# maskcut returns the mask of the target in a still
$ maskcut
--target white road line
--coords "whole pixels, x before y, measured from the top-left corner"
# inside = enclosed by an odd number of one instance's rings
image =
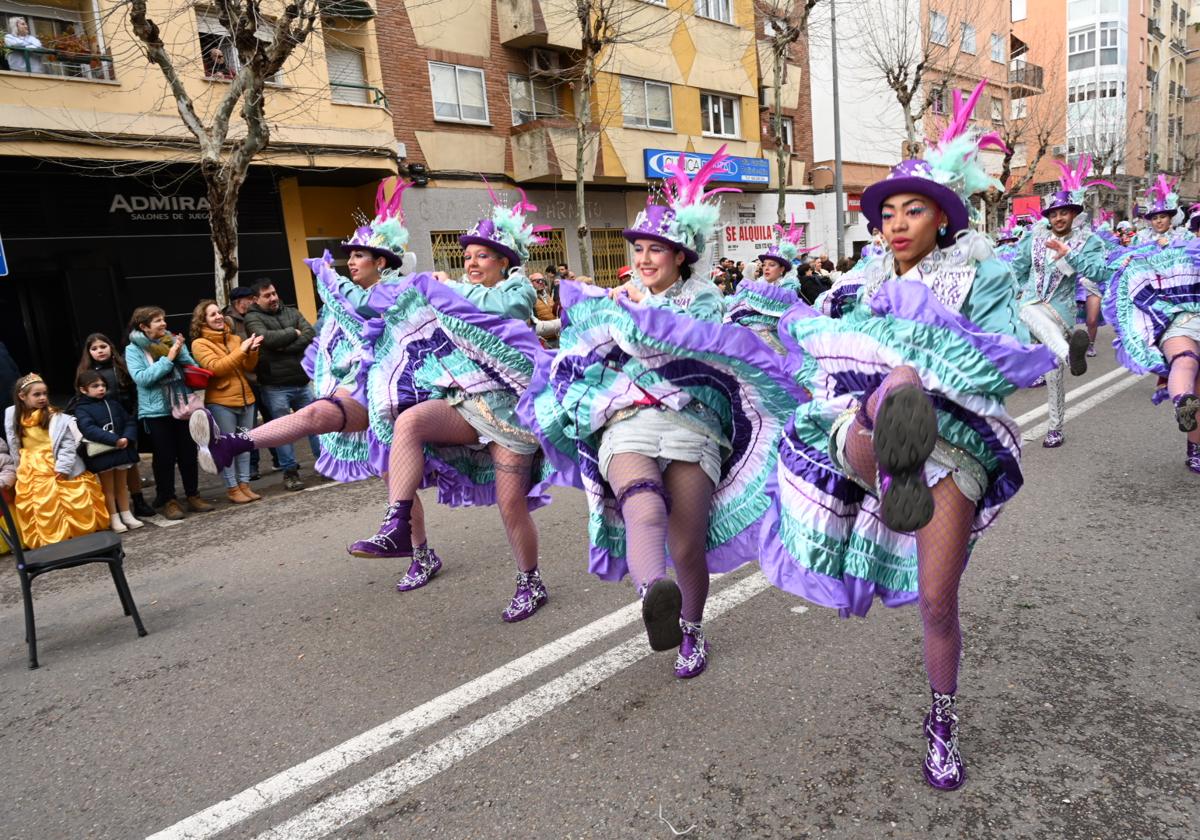
[[[1065,421],[1075,418],[1120,392],[1138,383],[1143,377],[1131,375],[1121,380],[1077,404],[1068,408],[1065,414]],[[1049,422],[1047,421],[1025,431],[1022,439],[1027,442],[1035,440],[1045,435],[1049,427]]]
[[[1128,372],[1125,368],[1119,367],[1110,372],[1085,383],[1073,389],[1068,390],[1066,397],[1068,403],[1112,382]],[[1022,426],[1037,419],[1043,415],[1048,414],[1048,406],[1044,401],[1040,406],[1018,417],[1014,421],[1018,426]]]
[[[341,828],[515,731],[529,722],[550,712],[651,654],[644,634],[640,634],[466,726],[448,736],[335,795],[329,797],[288,820],[257,836],[254,840],[314,840]],[[709,600],[705,608],[706,623],[741,604],[771,586],[762,574],[756,572],[724,590]]]
[[[609,614],[367,731],[152,835],[149,840],[197,840],[211,837],[385,749],[556,662],[640,619],[640,602],[635,602]]]

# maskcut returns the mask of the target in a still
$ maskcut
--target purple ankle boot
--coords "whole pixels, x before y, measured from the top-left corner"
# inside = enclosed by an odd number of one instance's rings
[[[1049,430],[1045,436],[1042,445],[1045,448],[1057,448],[1063,445],[1065,439],[1062,430]]]
[[[706,668],[709,652],[709,645],[703,634],[700,622],[691,622],[680,619],[680,626],[683,636],[675,663],[675,675],[681,679],[689,679],[700,675]]]
[[[414,553],[411,538],[411,514],[412,500],[396,502],[389,506],[378,532],[370,538],[357,541],[348,547],[348,551],[352,556],[370,559],[412,557]]]
[[[927,783],[938,790],[951,791],[957,789],[965,782],[966,772],[958,747],[958,720],[955,710],[955,694],[940,694],[934,690],[932,694],[932,706],[924,721],[924,731],[927,741],[927,754],[923,763],[923,772]]]
[[[198,447],[198,461],[201,468],[211,474],[216,474],[233,464],[235,456],[255,450],[256,445],[242,428],[231,434],[222,434],[212,415],[207,409],[201,408],[193,413],[189,420],[189,433]]]
[[[1200,444],[1189,442],[1187,444],[1187,457],[1186,464],[1189,470],[1200,475]]]
[[[442,567],[442,562],[433,550],[424,545],[414,549],[412,562],[407,572],[396,585],[397,591],[403,592],[417,589],[426,585],[429,581]]]
[[[536,568],[528,572],[518,572],[516,578],[517,587],[514,595],[502,615],[504,621],[510,623],[521,621],[532,616],[543,605],[548,601],[548,593],[539,572]]]

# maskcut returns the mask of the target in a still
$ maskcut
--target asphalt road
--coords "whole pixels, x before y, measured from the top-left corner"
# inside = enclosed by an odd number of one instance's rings
[[[632,587],[600,582],[586,575],[582,496],[566,490],[536,516],[550,603],[530,621],[507,626],[498,617],[512,591],[513,568],[496,512],[429,509],[431,535],[447,567],[426,590],[397,594],[398,563],[349,559],[344,544],[374,531],[385,502],[382,484],[328,485],[127,535],[128,576],[150,635],[138,639],[102,569],[58,573],[35,583],[42,668],[27,670],[19,592],[12,572],[0,579],[0,753],[7,791],[0,799],[0,835],[15,838],[263,837],[625,838],[864,838],[1196,838],[1199,824],[1200,601],[1194,528],[1200,479],[1183,468],[1183,442],[1165,406],[1151,407],[1152,377],[1130,383],[1114,366],[1104,349],[1070,405],[1087,409],[1067,424],[1067,446],[1054,452],[1026,444],[1026,486],[975,551],[962,592],[965,650],[959,702],[969,783],[956,794],[937,794],[920,778],[921,720],[927,700],[917,610],[875,608],[866,620],[847,620],[766,586],[750,566],[716,581],[707,623],[714,655],[708,673],[688,683],[672,677],[673,654],[651,654],[639,635]],[[1041,390],[1016,394],[1010,412],[1019,417],[1045,404]]]

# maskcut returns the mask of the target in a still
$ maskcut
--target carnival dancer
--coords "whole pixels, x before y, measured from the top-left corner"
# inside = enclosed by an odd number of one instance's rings
[[[789,308],[800,300],[801,287],[796,275],[796,260],[821,246],[801,247],[805,228],[796,226],[793,218],[786,230],[780,225],[774,225],[774,241],[758,258],[762,267],[762,277],[758,280],[744,280],[733,295],[726,301],[724,322],[747,327],[756,333],[778,354],[784,352],[777,333],[779,319]]]
[[[544,489],[555,477],[540,454],[539,442],[516,417],[516,403],[529,385],[537,358],[545,353],[529,324],[537,295],[522,268],[543,227],[533,227],[525,217],[537,209],[523,195],[512,207],[502,205],[488,187],[494,203],[493,212],[458,239],[463,248],[464,272],[460,280],[441,281],[432,274],[419,274],[406,283],[403,292],[383,315],[384,333],[376,345],[369,387],[401,393],[409,404],[394,421],[388,464],[388,507],[378,533],[351,546],[351,553],[363,557],[413,557],[409,571],[396,585],[400,592],[424,587],[443,566],[436,554],[416,550],[425,540],[423,523],[413,516],[417,489],[423,484],[437,486],[439,502],[455,506],[497,505],[517,567],[517,589],[501,616],[508,623],[530,618],[549,598],[538,567],[538,534],[530,512],[549,501]]]
[[[1108,275],[1104,244],[1092,232],[1081,214],[1087,188],[1094,185],[1113,186],[1102,180],[1086,181],[1091,171],[1091,159],[1081,155],[1074,169],[1061,163],[1060,190],[1046,197],[1042,212],[1043,218],[1021,244],[1011,266],[1017,281],[1022,287],[1020,294],[1021,319],[1034,337],[1049,348],[1060,359],[1060,366],[1045,377],[1049,410],[1049,427],[1042,444],[1045,448],[1056,448],[1064,443],[1065,403],[1064,366],[1075,376],[1086,374],[1090,343],[1088,332],[1075,327],[1075,285],[1080,277],[1087,278],[1097,292]]]
[[[954,790],[966,779],[959,748],[956,698],[962,641],[958,609],[958,587],[972,547],[1022,485],[1019,429],[1004,409],[1004,398],[1057,364],[1048,348],[1023,345],[1012,273],[994,257],[986,235],[969,230],[969,196],[999,184],[985,174],[978,160],[980,147],[1004,147],[995,133],[976,138],[968,133],[971,110],[987,83],[983,80],[965,103],[956,91],[953,118],[939,142],[918,159],[904,161],[862,195],[863,214],[882,229],[890,250],[855,270],[846,283],[858,293],[827,298],[825,315],[800,304],[784,317],[779,333],[796,364],[794,375],[814,396],[797,410],[782,437],[773,504],[764,525],[761,565],[768,579],[778,587],[845,614],[866,615],[876,596],[888,607],[919,602],[932,704],[923,724],[927,748],[922,770],[930,786]]]
[[[1153,398],[1155,404],[1170,398],[1174,407],[1177,427],[1187,434],[1186,465],[1193,473],[1200,473],[1200,431],[1197,427],[1197,415],[1200,411],[1200,239],[1176,237],[1169,246],[1133,248],[1131,254],[1118,254],[1112,261],[1117,266],[1103,301],[1104,318],[1115,327],[1117,360],[1135,374],[1154,373],[1159,375],[1159,385]]]
[[[1143,206],[1139,214],[1147,221],[1148,227],[1136,234],[1134,245],[1154,245],[1161,249],[1189,239],[1189,233],[1185,228],[1176,226],[1176,222],[1181,220],[1183,215],[1178,194],[1174,191],[1179,179],[1169,179],[1164,173],[1159,173],[1144,193]]]
[[[1137,235],[1137,231],[1133,223],[1128,220],[1121,220],[1116,225],[1115,232],[1118,243],[1120,247],[1128,247],[1132,245]]]
[[[315,469],[336,481],[351,481],[384,474],[387,468],[387,445],[398,409],[395,396],[383,388],[370,395],[367,381],[375,343],[382,331],[381,313],[393,303],[401,291],[400,280],[414,270],[417,257],[407,249],[409,235],[403,224],[402,195],[408,184],[400,181],[388,197],[385,181],[380,183],[376,197],[376,216],[369,222],[364,221],[340,247],[347,257],[347,277],[337,274],[328,251],[322,258],[307,261],[317,280],[317,289],[323,304],[316,337],[302,361],[319,398],[303,409],[247,431],[221,434],[208,410],[194,413],[190,422],[191,435],[200,447],[199,464],[208,472],[220,471],[240,453],[297,441],[314,434],[320,435],[322,452]],[[423,516],[419,504],[414,504],[414,519]]]
[[[1012,214],[1007,219],[1005,225],[998,230],[996,236],[996,246],[994,250],[995,257],[1005,263],[1012,263],[1017,253],[1017,245],[1026,233],[1026,227],[1019,216]]]
[[[721,323],[721,299],[710,281],[692,273],[718,220],[717,194],[730,189],[705,190],[727,157],[724,146],[689,180],[682,154],[664,184],[665,204],[649,204],[624,233],[635,253],[634,278],[610,293],[572,283],[563,283],[564,326],[557,355],[543,363],[518,409],[541,439],[548,459],[588,495],[589,571],[603,579],[617,581],[629,573],[642,598],[642,612],[651,648],[661,651],[679,648],[673,668],[678,679],[694,678],[705,670],[711,650],[701,627],[711,573],[730,570],[756,557],[758,525],[768,503],[764,488],[772,476],[776,441],[787,417],[803,395],[784,373],[781,359],[749,331]],[[668,554],[676,579],[667,576]]]

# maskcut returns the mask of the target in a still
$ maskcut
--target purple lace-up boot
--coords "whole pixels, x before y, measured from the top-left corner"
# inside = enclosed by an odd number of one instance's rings
[[[411,513],[412,501],[397,501],[389,506],[378,532],[370,538],[357,541],[349,546],[347,550],[353,556],[367,559],[412,557],[414,553],[411,538]]]
[[[958,748],[958,720],[955,710],[955,694],[940,694],[934,690],[932,694],[932,706],[925,718],[924,731],[927,741],[927,754],[923,763],[923,773],[928,784],[937,789],[947,791],[955,790],[965,782],[966,770]]]
[[[1180,430],[1184,432],[1194,431],[1197,427],[1197,415],[1200,411],[1200,398],[1193,394],[1184,394],[1173,398],[1177,423]]]
[[[885,524],[896,532],[913,532],[927,524],[933,516],[934,508],[932,495],[925,481],[924,466],[936,443],[938,432],[936,415],[932,405],[922,389],[907,384],[896,387],[884,396],[874,417],[873,444],[878,465],[881,512]]]
[[[407,572],[396,584],[397,591],[404,592],[420,588],[426,585],[429,581],[442,567],[442,562],[433,550],[424,545],[414,548],[413,559]]]
[[[1065,439],[1062,430],[1049,430],[1045,436],[1042,445],[1045,448],[1057,448],[1063,445]]]
[[[1194,473],[1200,474],[1200,444],[1189,442],[1187,444],[1187,458],[1186,462],[1188,469]]]
[[[528,572],[518,572],[516,576],[516,590],[509,604],[503,612],[502,617],[505,622],[512,623],[524,620],[532,616],[538,609],[548,601],[548,593],[539,572],[536,568]]]
[[[254,442],[250,439],[245,430],[239,428],[233,434],[222,434],[212,415],[207,409],[201,408],[193,413],[189,420],[189,433],[198,447],[198,461],[201,468],[211,474],[216,474],[232,464],[236,456],[256,449]]]
[[[1086,355],[1089,359],[1097,356],[1097,353],[1094,342],[1089,343]]]
[[[681,679],[689,679],[700,675],[706,669],[709,652],[709,645],[703,634],[700,622],[690,622],[680,618],[679,624],[682,634],[682,640],[675,663],[675,675]]]

